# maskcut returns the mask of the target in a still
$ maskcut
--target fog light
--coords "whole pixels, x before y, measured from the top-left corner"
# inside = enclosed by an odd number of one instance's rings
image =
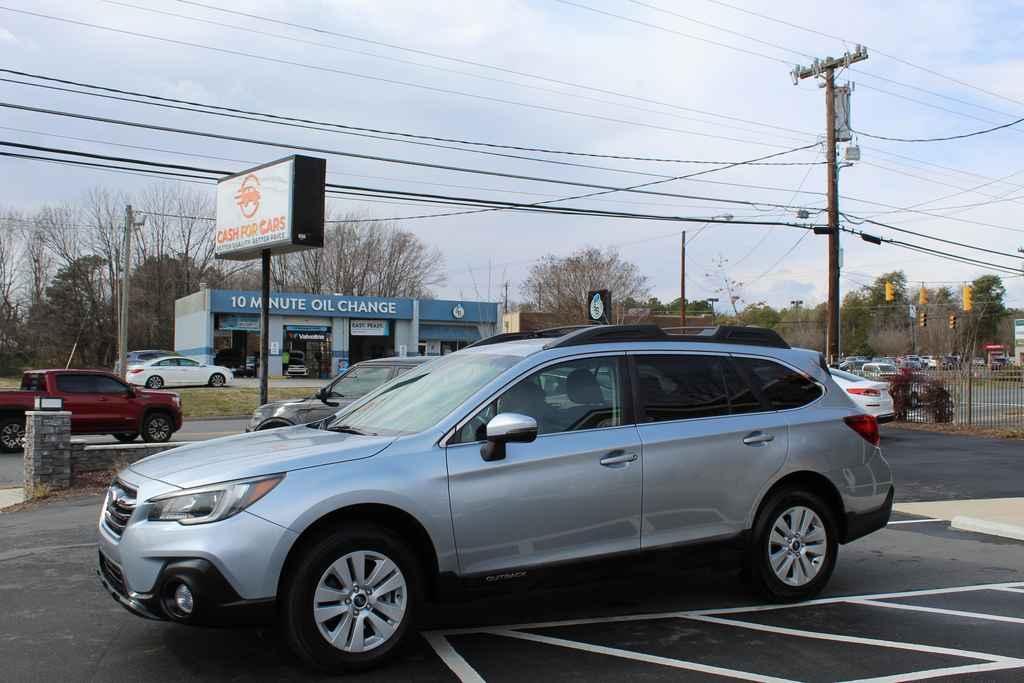
[[[194,608],[194,599],[191,591],[188,586],[182,583],[178,585],[174,592],[173,596],[175,605],[182,615],[190,615]]]

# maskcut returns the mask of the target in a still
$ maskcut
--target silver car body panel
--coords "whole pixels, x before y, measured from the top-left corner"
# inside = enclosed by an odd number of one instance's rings
[[[823,386],[823,397],[802,408],[542,435],[531,443],[508,443],[506,459],[487,463],[480,456],[480,443],[449,444],[456,428],[518,379],[547,364],[581,356],[681,352],[679,342],[634,342],[544,349],[544,340],[526,340],[465,349],[459,354],[492,354],[516,357],[517,361],[426,431],[398,438],[359,436],[299,426],[218,439],[179,448],[139,461],[120,476],[138,489],[138,507],[120,539],[100,523],[100,549],[123,568],[131,591],[149,591],[163,561],[169,557],[200,557],[212,561],[244,599],[274,597],[287,554],[301,534],[326,515],[357,505],[389,506],[412,516],[430,536],[440,572],[470,575],[733,535],[750,528],[763,498],[775,483],[796,472],[814,472],[834,483],[847,513],[872,511],[883,505],[892,485],[891,473],[880,452],[842,422],[858,410],[833,382],[814,351],[686,342],[685,353],[765,357],[795,368]],[[149,499],[171,490],[286,471],[283,482],[246,511],[220,522],[188,526],[144,520]],[[744,444],[742,438],[758,430],[774,438],[757,447]],[[386,385],[338,412],[340,418],[385,389]],[[599,461],[612,454],[638,457],[606,466]]]

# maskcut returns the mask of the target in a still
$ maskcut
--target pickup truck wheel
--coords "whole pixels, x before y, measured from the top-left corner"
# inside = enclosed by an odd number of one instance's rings
[[[361,670],[375,666],[389,659],[412,631],[412,624],[419,601],[420,571],[415,557],[405,544],[389,530],[370,524],[348,524],[308,547],[295,561],[282,583],[282,621],[284,634],[290,646],[299,657],[321,669],[333,672]]]
[[[161,389],[164,385],[164,381],[161,376],[154,375],[147,379],[145,386],[151,389]]]
[[[168,441],[173,433],[173,423],[171,419],[167,414],[160,412],[154,412],[146,416],[143,422],[142,433],[143,441],[161,443]]]
[[[781,601],[805,600],[817,595],[827,583],[834,569],[838,551],[838,532],[832,508],[815,494],[801,488],[785,488],[774,493],[765,503],[754,525],[748,556],[748,565],[755,583],[773,599]]]
[[[9,417],[0,419],[0,452],[9,453],[19,452],[23,450],[25,431],[25,421],[24,417]]]
[[[134,441],[138,438],[139,434],[134,432],[132,433],[116,433],[112,435],[117,441],[124,443],[129,443]]]
[[[209,386],[214,387],[223,387],[226,382],[224,375],[220,373],[214,373],[210,378],[208,382]]]

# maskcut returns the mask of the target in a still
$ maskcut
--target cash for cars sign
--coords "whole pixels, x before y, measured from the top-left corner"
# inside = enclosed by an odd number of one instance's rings
[[[241,172],[218,181],[215,239],[215,255],[219,258],[244,260],[258,257],[261,251],[268,250],[276,254],[323,246],[323,231],[326,163],[324,159],[296,155]]]

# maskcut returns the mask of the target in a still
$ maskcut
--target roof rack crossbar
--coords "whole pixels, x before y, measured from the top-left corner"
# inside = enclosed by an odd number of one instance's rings
[[[589,344],[627,342],[689,342],[749,345],[779,348],[791,348],[776,331],[767,328],[735,326],[687,327],[661,328],[653,324],[633,324],[629,325],[581,325],[550,328],[533,331],[498,334],[472,343],[467,348],[520,340],[551,338],[544,348],[549,349]]]

